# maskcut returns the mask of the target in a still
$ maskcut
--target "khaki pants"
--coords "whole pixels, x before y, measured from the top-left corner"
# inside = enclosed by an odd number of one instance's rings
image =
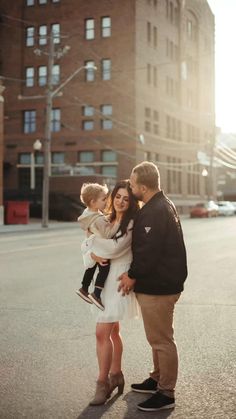
[[[154,369],[149,375],[158,382],[158,389],[163,393],[170,397],[174,397],[174,391],[177,379],[178,367],[178,359],[177,348],[174,339],[173,321],[174,307],[180,296],[180,294],[170,295],[150,295],[137,293],[136,296],[141,308],[144,326],[147,339],[152,348]]]

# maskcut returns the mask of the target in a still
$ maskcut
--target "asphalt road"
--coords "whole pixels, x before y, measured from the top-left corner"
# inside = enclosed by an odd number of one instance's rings
[[[147,397],[130,391],[130,384],[147,378],[151,365],[151,352],[145,338],[141,319],[121,325],[124,342],[124,357],[123,368],[126,380],[125,391],[121,397],[114,396],[105,406],[95,407],[87,406],[93,394],[97,370],[94,333],[95,324],[89,306],[77,297],[74,291],[82,276],[83,268],[80,253],[80,245],[83,235],[77,227],[61,230],[12,233],[0,235],[0,419],[45,419],[138,418],[169,418],[173,419],[208,418],[236,419],[236,257],[236,217],[211,219],[187,219],[182,221],[188,255],[189,274],[183,295],[176,308],[175,321],[175,334],[180,356],[180,366],[175,409],[160,413],[145,413],[137,410],[136,405]]]

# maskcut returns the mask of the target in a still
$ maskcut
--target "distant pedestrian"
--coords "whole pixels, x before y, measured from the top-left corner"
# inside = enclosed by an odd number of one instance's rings
[[[173,321],[174,308],[183,290],[183,285],[187,275],[186,251],[180,221],[174,205],[163,192],[160,188],[160,176],[157,166],[150,162],[143,162],[132,169],[130,180],[132,192],[139,200],[143,201],[144,205],[137,214],[135,219],[132,240],[132,247],[133,259],[129,271],[120,276],[120,285],[118,289],[125,295],[129,294],[130,290],[134,290],[141,309],[147,339],[152,348],[153,360],[153,370],[148,378],[141,383],[130,385],[133,391],[144,393],[154,393],[152,397],[138,405],[138,409],[145,411],[154,411],[174,407],[175,403],[174,391],[177,379],[178,361],[177,348],[174,340]],[[140,359],[139,370],[141,364]]]
[[[108,189],[106,185],[101,185],[97,183],[86,183],[82,185],[80,199],[87,207],[78,219],[79,226],[89,234],[87,235],[93,234],[103,238],[113,238],[119,227],[119,223],[116,222],[111,224],[108,218],[103,213],[106,206],[108,194]],[[102,310],[104,310],[104,306],[101,299],[101,292],[104,287],[105,282],[109,272],[110,263],[107,260],[107,264],[103,266],[95,263],[94,266],[85,271],[82,281],[82,287],[75,292],[85,301],[89,303],[93,303]],[[98,267],[98,273],[95,282],[95,287],[93,292],[89,294],[89,287],[94,277],[95,272]]]

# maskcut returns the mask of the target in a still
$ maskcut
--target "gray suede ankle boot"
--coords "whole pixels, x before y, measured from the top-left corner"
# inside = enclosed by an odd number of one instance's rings
[[[105,403],[108,397],[109,398],[110,396],[110,388],[109,383],[108,381],[104,382],[100,381],[97,381],[96,389],[94,398],[93,399],[89,404],[92,405],[101,405]]]
[[[118,394],[122,394],[123,392],[125,383],[124,378],[122,371],[118,372],[120,373],[114,374],[111,373],[109,377],[110,389],[110,394],[113,392],[116,387],[118,387]]]

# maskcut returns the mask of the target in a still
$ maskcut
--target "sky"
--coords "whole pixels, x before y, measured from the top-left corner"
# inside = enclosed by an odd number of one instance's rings
[[[216,89],[216,125],[221,128],[222,132],[226,133],[231,132],[236,133],[236,48],[235,44],[236,38],[236,0],[208,0],[208,3],[215,16],[215,55],[215,69],[216,77],[215,81]]]

